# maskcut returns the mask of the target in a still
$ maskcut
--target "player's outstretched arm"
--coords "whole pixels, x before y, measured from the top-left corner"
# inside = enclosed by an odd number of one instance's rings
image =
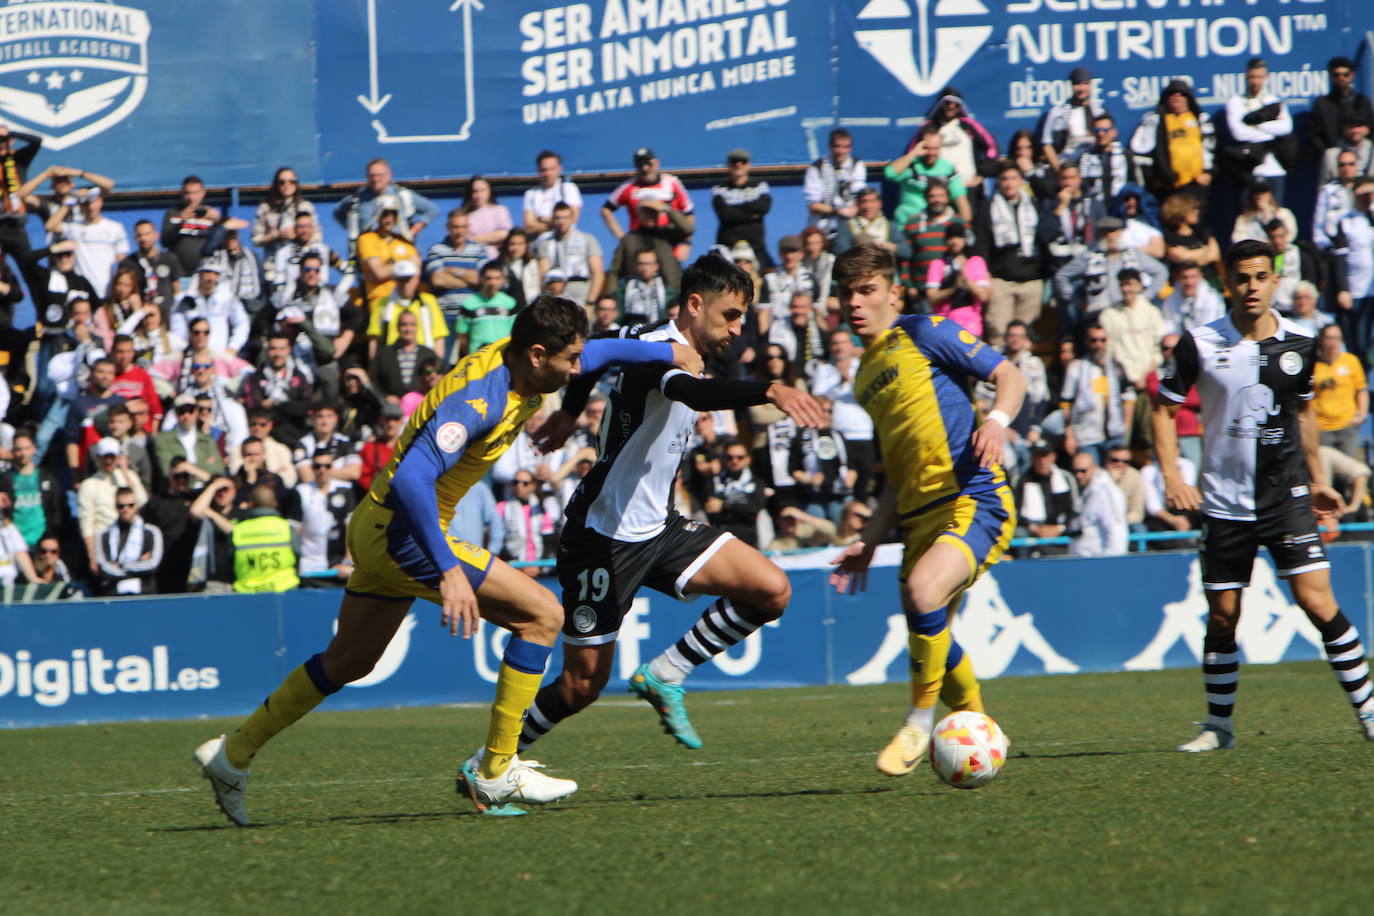
[[[667,397],[699,411],[732,409],[770,403],[778,407],[804,428],[819,428],[825,419],[819,405],[807,392],[776,383],[739,381],[713,378],[698,378],[675,372],[665,379],[662,390]]]
[[[972,446],[982,468],[988,469],[1002,459],[1006,445],[1005,431],[1011,421],[1020,411],[1027,389],[1027,382],[1023,374],[1009,360],[998,363],[989,378],[996,390],[993,408],[972,435]]]
[[[885,487],[876,509],[865,526],[860,539],[846,546],[831,562],[835,568],[830,575],[830,583],[839,593],[852,594],[865,590],[868,570],[877,547],[882,539],[897,521],[897,511],[895,487],[889,484]]]
[[[671,365],[693,374],[701,373],[705,363],[694,348],[668,341],[647,341],[610,337],[587,340],[581,359],[581,374],[597,373],[613,364],[622,365],[660,364]]]
[[[1299,431],[1311,481],[1310,490],[1314,514],[1319,518],[1337,519],[1346,512],[1346,507],[1340,494],[1330,484],[1325,475],[1325,470],[1320,457],[1320,433],[1314,409],[1314,401],[1310,399],[1303,402],[1299,414]]]

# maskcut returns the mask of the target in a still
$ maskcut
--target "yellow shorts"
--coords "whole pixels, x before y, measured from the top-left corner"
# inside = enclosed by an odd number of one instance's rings
[[[393,519],[393,512],[368,495],[360,502],[351,519],[347,533],[347,544],[355,567],[345,586],[349,592],[369,597],[399,600],[419,598],[441,603],[438,587],[442,573],[424,553],[408,527]],[[489,550],[448,536],[447,542],[476,593],[484,580],[493,560]]]
[[[949,543],[960,549],[967,557],[969,572],[965,587],[969,586],[988,568],[999,560],[1008,547],[1016,525],[1014,498],[1009,486],[1003,484],[994,489],[973,495],[961,494],[903,522],[904,536],[904,555],[898,578],[904,582],[921,556],[937,542]]]

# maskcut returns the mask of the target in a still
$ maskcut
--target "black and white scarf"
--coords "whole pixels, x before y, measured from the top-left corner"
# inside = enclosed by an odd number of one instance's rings
[[[141,560],[143,554],[154,548],[142,517],[136,516],[127,528],[117,522],[102,532],[102,554],[107,561],[125,570],[127,576],[116,583],[116,594],[142,594],[141,567],[148,562]],[[153,557],[154,562],[161,558]]]
[[[998,248],[1017,246],[1019,255],[1023,258],[1031,258],[1035,256],[1034,242],[1039,221],[1039,215],[1030,194],[1022,187],[1014,207],[1001,192],[993,195],[990,211],[994,246]]]
[[[643,316],[643,323],[654,324],[666,318],[668,305],[665,284],[661,276],[647,282],[636,277],[629,280],[625,286],[623,313],[627,315]]]

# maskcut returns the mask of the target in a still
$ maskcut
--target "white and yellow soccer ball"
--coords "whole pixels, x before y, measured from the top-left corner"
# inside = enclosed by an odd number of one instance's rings
[[[985,785],[996,777],[1005,764],[1008,746],[1007,738],[994,720],[984,713],[964,710],[952,713],[938,722],[934,729],[929,746],[929,757],[932,768],[941,780],[953,787],[971,789]]]

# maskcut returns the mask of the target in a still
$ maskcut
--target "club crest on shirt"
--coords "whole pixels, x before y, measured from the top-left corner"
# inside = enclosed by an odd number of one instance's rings
[[[587,633],[594,629],[597,623],[597,616],[594,609],[586,605],[579,605],[575,610],[573,614],[573,625],[575,630],[579,633]]]
[[[1280,369],[1286,374],[1291,376],[1299,374],[1302,370],[1303,366],[1303,361],[1301,355],[1295,351],[1290,350],[1283,353],[1279,360]]]
[[[435,435],[436,443],[441,450],[447,453],[455,453],[461,450],[467,439],[467,430],[460,424],[456,422],[448,422],[441,425]]]

